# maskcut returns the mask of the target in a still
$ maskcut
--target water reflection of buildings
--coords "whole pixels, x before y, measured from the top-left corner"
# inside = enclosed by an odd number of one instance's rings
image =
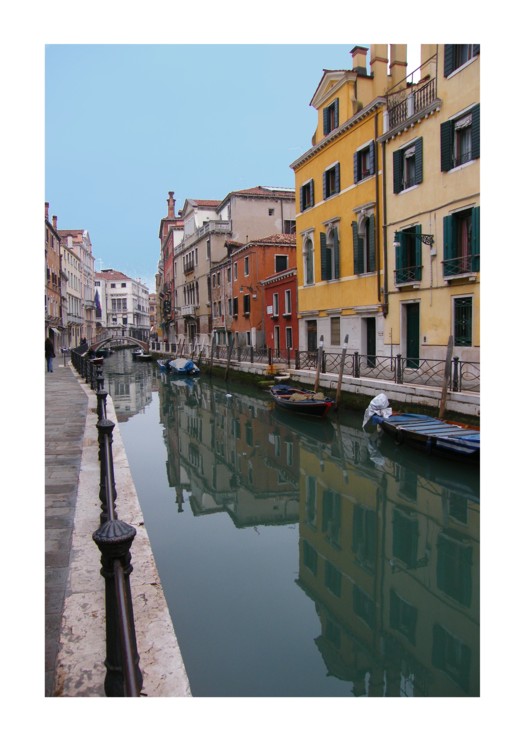
[[[327,461],[320,461],[303,449],[301,460],[300,565],[298,583],[315,603],[322,629],[316,641],[329,673],[352,683],[354,695],[476,696],[479,692],[479,509],[474,476],[471,488],[454,486],[452,473],[446,482],[445,473],[450,468],[432,461],[432,472],[414,470],[413,466],[382,456],[360,430],[342,427]]]
[[[166,379],[161,388],[161,412],[168,455],[167,468],[169,485],[174,487],[178,501],[189,499],[193,514],[199,516],[219,512],[227,512],[237,527],[298,523],[299,459],[297,441],[280,432],[273,424],[267,398],[241,394],[229,395],[221,384],[200,384],[199,380]]]
[[[299,523],[300,566],[297,583],[315,604],[321,629],[316,642],[329,674],[351,683],[354,695],[476,696],[479,691],[479,527],[478,478],[426,457],[414,456],[384,439],[379,445],[360,429],[332,422],[311,424],[271,409],[262,394],[228,394],[225,384],[165,379],[160,387],[160,408],[167,450],[167,477],[182,510],[186,500],[195,516],[227,512],[237,527]]]
[[[139,364],[133,363],[131,353],[127,350],[120,350],[115,352],[103,363],[106,368],[104,375],[107,380],[107,390],[112,398],[118,419],[124,421],[144,411],[146,406],[152,402],[152,376],[149,364]]]

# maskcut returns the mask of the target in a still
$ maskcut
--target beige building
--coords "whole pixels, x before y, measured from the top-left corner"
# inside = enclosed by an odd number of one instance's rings
[[[80,260],[78,256],[73,249],[66,244],[61,245],[62,266],[62,270],[66,278],[66,297],[64,317],[64,324],[67,326],[66,335],[62,340],[63,344],[72,348],[79,346],[82,335],[83,320],[82,299],[81,291],[82,275]]]
[[[383,134],[377,139],[383,151],[384,171],[386,240],[384,342],[390,353],[405,356],[409,367],[417,368],[422,359],[443,359],[451,336],[454,356],[465,362],[479,360],[480,342],[480,45],[422,44],[420,69],[389,89],[386,94],[387,104]]]
[[[82,337],[86,338],[88,342],[94,340],[96,333],[96,324],[94,294],[94,266],[95,260],[92,250],[92,246],[88,231],[80,229],[72,230],[58,230],[61,242],[64,246],[72,250],[79,260],[80,268],[80,292],[82,307]]]

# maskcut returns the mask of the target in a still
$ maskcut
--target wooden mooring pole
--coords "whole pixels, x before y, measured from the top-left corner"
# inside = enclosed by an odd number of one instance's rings
[[[451,375],[451,364],[453,348],[453,336],[449,335],[448,344],[445,364],[444,377],[442,388],[441,398],[439,410],[439,417],[442,418],[445,413],[447,398]]]

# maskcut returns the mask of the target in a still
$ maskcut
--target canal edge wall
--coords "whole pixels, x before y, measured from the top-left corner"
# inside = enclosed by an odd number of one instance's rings
[[[440,403],[442,396],[442,389],[436,386],[409,384],[365,377],[358,378],[343,376],[340,387],[341,393],[341,407],[354,410],[365,410],[372,399],[380,393],[385,393],[395,411],[414,412],[438,416]],[[447,390],[445,415],[477,426],[480,422],[480,394],[476,392],[457,392]],[[232,375],[236,372],[250,378],[273,380],[273,376],[269,374],[267,364],[231,361],[230,368]],[[299,383],[309,386],[314,386],[316,379],[316,370],[299,370],[282,365],[274,373],[289,374],[291,382]],[[332,396],[337,392],[339,374],[330,373],[319,373],[318,386]],[[202,365],[202,370],[217,374],[226,374],[227,366],[222,360],[214,361],[212,367]]]
[[[100,572],[101,554],[92,537],[100,524],[100,506],[99,493],[100,471],[96,405],[96,395],[72,369],[88,398],[88,403],[73,530],[69,571],[56,667],[54,695],[65,697],[104,697],[106,645],[105,616],[105,581]],[[133,568],[130,579],[140,669],[143,675],[142,695],[152,697],[191,697],[191,692],[188,678],[161,583],[119,428],[112,398],[107,395],[107,416],[114,424],[112,449],[116,492],[116,507],[119,519],[133,526],[137,530],[131,549],[131,564]]]

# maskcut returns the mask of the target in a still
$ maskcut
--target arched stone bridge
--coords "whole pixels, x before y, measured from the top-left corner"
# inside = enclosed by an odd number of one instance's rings
[[[90,350],[95,352],[105,346],[110,345],[113,341],[117,341],[121,344],[129,344],[138,346],[145,352],[149,352],[149,342],[139,340],[136,338],[129,336],[110,336],[102,339],[98,339],[90,345]]]

